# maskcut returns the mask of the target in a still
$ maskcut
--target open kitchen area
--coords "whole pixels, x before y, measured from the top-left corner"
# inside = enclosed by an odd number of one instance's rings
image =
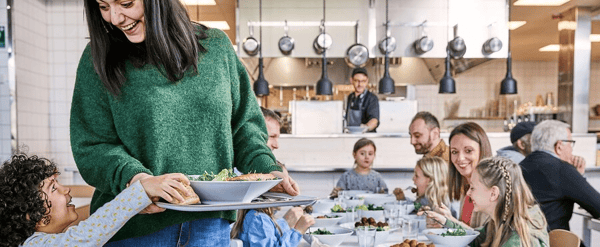
[[[280,119],[277,147],[271,151],[277,160],[282,163],[300,188],[302,196],[327,198],[343,174],[355,166],[353,148],[359,139],[366,138],[376,143],[376,155],[371,164],[373,170],[381,174],[391,194],[394,189],[414,186],[415,165],[424,155],[416,153],[409,129],[414,116],[420,112],[430,112],[439,122],[439,137],[448,145],[452,130],[468,122],[474,122],[485,131],[494,157],[500,149],[511,146],[511,131],[518,123],[557,120],[570,124],[572,154],[585,160],[584,178],[596,191],[600,190],[600,1],[594,0],[534,1],[528,0],[181,0],[191,20],[224,32],[247,74],[258,105],[274,112]],[[48,158],[57,164],[60,183],[70,186],[81,220],[87,218],[94,188],[86,183],[81,175],[72,150],[71,124],[75,84],[82,54],[91,40],[82,0],[0,0],[0,160],[7,160],[17,150]],[[367,79],[363,89],[378,100],[376,129],[352,115],[355,90],[354,77],[358,73]],[[593,232],[589,215],[575,204],[576,212],[570,222],[571,231],[590,246],[600,247],[600,227]],[[406,197],[415,200],[417,196],[406,191]],[[368,109],[358,107],[362,114]]]

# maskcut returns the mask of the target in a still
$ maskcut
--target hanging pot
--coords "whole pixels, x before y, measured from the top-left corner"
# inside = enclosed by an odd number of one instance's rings
[[[253,36],[253,26],[250,26],[249,28],[249,32],[250,36],[244,40],[242,45],[245,52],[250,56],[254,56],[258,54],[260,48],[260,44],[258,40],[256,40]]]
[[[382,40],[379,44],[379,48],[381,53],[384,54],[393,52],[395,50],[397,45],[396,40],[394,37],[386,37],[386,38]],[[387,49],[386,47],[387,45]]]
[[[293,38],[288,35],[288,29],[287,20],[285,20],[284,30],[285,34],[282,38],[279,39],[278,45],[280,50],[284,55],[288,55],[291,54],[291,53],[294,48],[295,42]]]
[[[325,29],[324,22],[322,22],[320,27],[321,31],[320,33],[315,39],[313,43],[313,47],[315,50],[316,54],[321,54],[326,50],[331,47],[332,43],[332,37],[328,34],[324,32]]]
[[[482,50],[485,55],[488,55],[501,50],[502,48],[502,43],[500,39],[496,37],[495,37],[488,39],[483,45]]]
[[[355,37],[356,43],[351,46],[347,49],[346,54],[345,60],[348,66],[353,68],[358,67],[364,67],[369,59],[369,53],[368,48],[364,45],[360,44],[359,40],[359,36],[358,21],[355,27]]]
[[[466,47],[464,39],[458,36],[457,33],[458,25],[454,25],[454,39],[448,42],[448,51],[453,59],[461,59],[464,55],[466,52]]]
[[[425,53],[429,51],[433,48],[434,44],[433,40],[426,35],[428,34],[426,34],[423,26],[425,22],[419,27],[423,30],[421,30],[421,38],[415,41],[413,45],[415,49],[415,52],[420,55]]]

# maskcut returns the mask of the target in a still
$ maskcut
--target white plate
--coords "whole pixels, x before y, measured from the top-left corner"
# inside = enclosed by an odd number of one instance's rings
[[[265,193],[263,196],[269,197],[271,195],[275,195],[283,197],[284,195],[290,198],[289,200],[275,201],[252,202],[248,203],[238,203],[224,204],[208,205],[204,204],[182,205],[178,205],[169,203],[161,202],[156,202],[157,205],[163,208],[179,211],[197,212],[208,211],[223,211],[227,210],[250,209],[260,208],[277,207],[290,206],[309,205],[313,203],[318,199],[317,197],[303,196],[296,196],[294,197],[287,195],[279,193]]]
[[[466,230],[467,236],[446,236],[444,237],[439,234],[445,233],[448,229],[427,229],[423,230],[421,234],[423,235],[433,242],[436,246],[441,245],[452,247],[461,247],[466,245],[473,241],[480,233],[478,231]],[[432,233],[434,234],[427,234]]]
[[[311,227],[327,227],[334,226],[343,219],[345,218],[345,216],[337,215],[329,213],[325,214],[314,214],[312,215],[314,219],[315,222],[313,226]],[[331,216],[339,216],[336,218],[316,218],[319,216],[324,216],[322,215]]]
[[[226,204],[245,203],[249,203],[254,199],[275,186],[283,180],[278,179],[277,180],[255,181],[190,181],[191,186],[195,192],[200,198],[202,204]],[[197,175],[190,175],[191,178],[199,176]]]

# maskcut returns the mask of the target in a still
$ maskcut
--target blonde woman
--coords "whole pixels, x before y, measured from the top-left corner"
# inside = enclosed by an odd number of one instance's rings
[[[423,206],[428,206],[432,209],[436,209],[444,206],[445,205],[450,205],[449,190],[447,179],[448,175],[448,165],[442,158],[434,156],[429,157],[424,157],[417,162],[414,170],[413,181],[416,187],[417,192],[417,197],[416,201],[420,203]],[[457,209],[451,208],[451,212],[454,217],[457,217]]]
[[[534,198],[528,186],[524,180],[520,166],[512,161],[502,157],[495,157],[482,160],[475,169],[470,180],[470,187],[467,194],[473,200],[474,211],[483,213],[491,217],[482,228],[478,229],[481,233],[469,246],[501,246],[506,247],[521,246],[528,247],[549,246],[549,241],[546,218]],[[428,213],[428,217],[434,217],[449,228],[463,228],[462,226],[434,212]]]

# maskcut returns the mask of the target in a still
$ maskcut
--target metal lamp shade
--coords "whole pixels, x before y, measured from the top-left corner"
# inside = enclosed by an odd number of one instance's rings
[[[326,77],[322,77],[317,83],[316,88],[316,94],[319,95],[331,95],[333,94],[332,89],[332,82],[325,76]]]
[[[391,77],[389,73],[389,59],[386,53],[385,62],[385,67],[384,76],[380,79],[379,84],[379,93],[382,94],[394,94],[395,92],[395,83],[393,79]]]
[[[256,96],[268,96],[269,94],[269,85],[265,78],[264,79],[263,66],[263,57],[259,58],[259,74],[257,79],[254,83],[253,88]]]
[[[448,49],[447,47],[447,52],[448,52],[447,56],[445,60],[445,65],[446,69],[445,73],[443,77],[440,81],[439,93],[446,94],[451,94],[456,93],[455,82],[455,81],[452,77],[450,71],[450,54]]]
[[[509,51],[507,59],[507,72],[505,78],[502,80],[501,85],[500,94],[517,94],[517,82],[512,76],[511,67],[512,61],[511,54]]]

